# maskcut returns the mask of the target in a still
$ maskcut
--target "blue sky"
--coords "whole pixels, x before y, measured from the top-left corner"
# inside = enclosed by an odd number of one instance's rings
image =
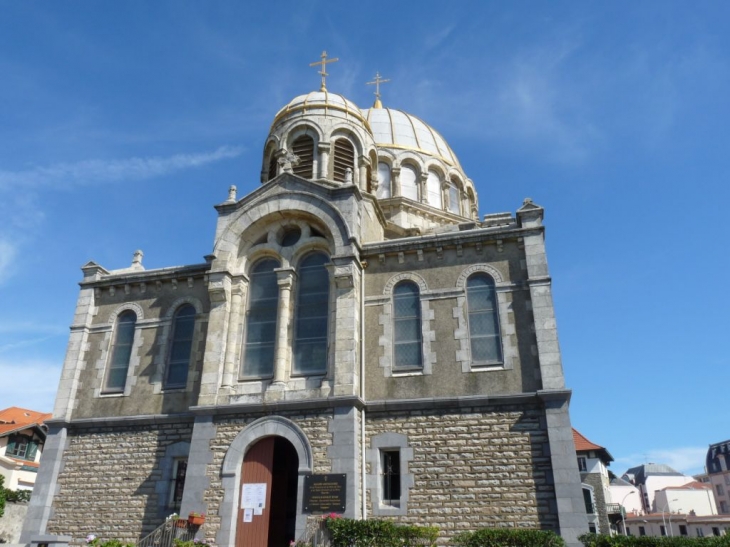
[[[664,462],[686,472],[700,472],[707,445],[729,438],[727,404],[730,358],[719,342],[728,339],[728,173],[730,169],[730,39],[728,2],[541,2],[267,2],[113,1],[0,2],[0,405],[51,410],[84,263],[91,259],[110,269],[128,266],[136,249],[143,249],[146,268],[198,263],[212,248],[216,204],[225,200],[231,183],[243,195],[258,186],[263,142],[275,112],[295,96],[319,88],[317,70],[308,67],[324,49],[341,60],[329,67],[328,88],[367,108],[373,102],[371,80],[377,71],[392,81],[382,87],[384,104],[419,116],[443,134],[478,188],[481,214],[516,210],[527,196],[546,208],[547,244],[566,379],[574,392],[570,411],[575,428],[613,453],[616,474],[645,461]]]

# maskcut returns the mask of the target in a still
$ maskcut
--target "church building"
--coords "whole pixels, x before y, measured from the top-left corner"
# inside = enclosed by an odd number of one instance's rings
[[[139,251],[128,268],[112,270],[90,261],[85,265],[68,347],[43,458],[21,541],[40,535],[69,537],[79,546],[88,534],[136,542],[172,514],[204,513],[207,518],[199,534],[219,546],[284,546],[307,535],[308,523],[331,511],[352,518],[387,518],[399,523],[439,526],[443,541],[459,532],[488,526],[553,530],[574,545],[587,524],[568,408],[571,392],[565,387],[544,242],[543,208],[526,198],[513,213],[479,214],[477,191],[443,136],[418,117],[380,104],[365,109],[325,88],[324,75],[321,90],[295,97],[275,114],[262,149],[261,184],[248,195],[238,196],[233,186],[219,205],[214,245],[202,263],[146,270]]]

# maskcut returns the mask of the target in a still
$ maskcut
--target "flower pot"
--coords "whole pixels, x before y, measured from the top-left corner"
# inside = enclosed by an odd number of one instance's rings
[[[188,524],[188,520],[178,519],[179,520],[175,520],[174,525],[175,527],[180,528],[187,528]]]
[[[196,516],[190,515],[188,518],[188,522],[190,525],[197,526],[201,526],[205,521],[205,516]]]

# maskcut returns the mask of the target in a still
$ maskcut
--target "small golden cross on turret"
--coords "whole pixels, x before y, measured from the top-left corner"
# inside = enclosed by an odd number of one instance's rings
[[[379,72],[377,72],[374,80],[365,84],[368,85],[375,85],[376,89],[375,93],[376,99],[373,108],[382,108],[382,104],[380,98],[380,94],[379,87],[381,83],[390,82],[390,79],[382,79],[379,74]]]
[[[327,54],[324,50],[321,55],[321,61],[310,63],[310,68],[321,64],[321,68],[319,72],[322,78],[320,91],[326,91],[326,78],[328,75],[325,70],[326,64],[339,61],[338,58],[327,59]]]

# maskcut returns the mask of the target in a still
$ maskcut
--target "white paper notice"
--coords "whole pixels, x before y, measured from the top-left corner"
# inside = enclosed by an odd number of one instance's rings
[[[243,518],[243,522],[252,522],[253,513],[253,509],[249,508],[245,508],[244,511]]]
[[[254,513],[254,515],[259,516],[259,515],[263,515],[263,508],[258,507],[253,509]]]
[[[241,508],[262,509],[265,507],[266,497],[266,491],[267,487],[266,483],[250,483],[242,485],[241,504]]]

